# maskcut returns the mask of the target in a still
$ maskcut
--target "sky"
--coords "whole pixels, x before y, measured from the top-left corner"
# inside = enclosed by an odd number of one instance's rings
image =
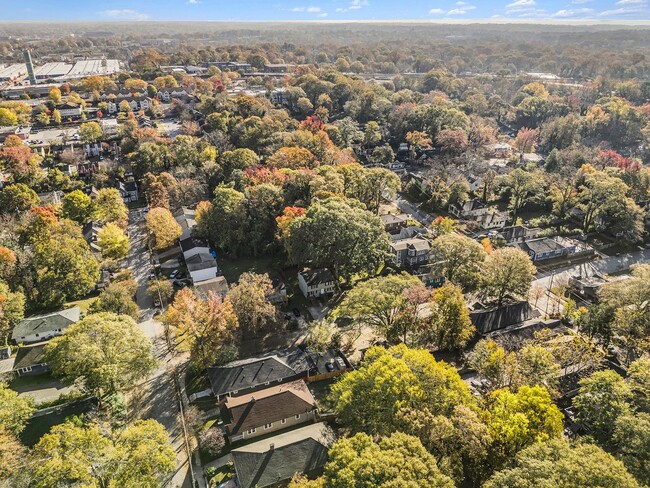
[[[355,20],[498,19],[521,19],[621,21],[650,20],[650,0],[379,0],[107,0],[25,0],[13,3],[8,0],[0,0],[0,21],[17,20],[94,20],[133,21],[162,20],[237,20],[246,21],[311,20],[328,21]]]

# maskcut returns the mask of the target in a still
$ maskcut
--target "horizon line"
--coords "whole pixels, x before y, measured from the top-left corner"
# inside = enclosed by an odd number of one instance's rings
[[[524,18],[520,19],[506,18],[445,19],[320,19],[254,20],[227,19],[191,20],[164,20],[148,19],[144,20],[110,19],[101,18],[102,22],[113,24],[173,23],[231,23],[280,24],[299,24],[303,23],[324,24],[343,24],[347,23],[360,24],[366,23],[371,24],[446,24],[459,25],[482,24],[522,24],[526,25],[533,24],[558,25],[615,25],[638,26],[650,26],[650,19],[643,20],[609,19],[586,18],[582,19],[561,19],[548,17],[550,18]],[[0,26],[18,23],[30,24],[39,23],[47,23],[78,24],[88,22],[97,22],[97,17],[87,19],[65,20],[0,20]]]

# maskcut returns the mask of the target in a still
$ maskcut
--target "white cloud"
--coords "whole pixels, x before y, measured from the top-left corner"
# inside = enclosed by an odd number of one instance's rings
[[[319,7],[313,6],[309,6],[305,7],[296,7],[289,10],[292,12],[297,12],[316,13],[321,13],[322,11],[323,10]]]
[[[446,13],[445,9],[435,8],[429,11],[429,15],[441,15]]]
[[[572,0],[571,3],[573,5],[577,5],[589,3],[594,0]]]
[[[506,5],[506,14],[519,14],[536,11],[536,4],[535,0],[518,0]]]
[[[626,6],[616,9],[603,11],[598,14],[601,17],[621,17],[633,15],[646,14],[648,13],[648,7],[644,4],[639,5],[634,5]]]
[[[324,18],[328,16],[328,13],[324,12],[323,13],[319,13],[317,16],[317,17],[322,18]]]
[[[616,2],[616,5],[645,5],[647,4],[647,0],[620,0]]]
[[[364,7],[366,7],[370,5],[370,4],[369,0],[352,0],[350,4],[346,7],[342,8],[341,7],[336,9],[337,12],[347,12],[351,10],[358,10]]]
[[[102,16],[115,20],[121,20],[142,21],[149,20],[150,16],[148,14],[140,12],[130,9],[111,9],[100,12]]]
[[[556,18],[570,18],[578,16],[589,16],[594,13],[594,10],[590,8],[579,8],[577,9],[562,9],[551,15],[551,17]]]
[[[446,15],[451,16],[460,15],[464,15],[468,13],[470,11],[476,9],[476,7],[472,5],[469,5],[465,4],[463,5],[458,8],[448,11]]]
[[[200,1],[198,0],[187,0],[186,3],[187,4],[192,5],[196,5],[200,3]]]

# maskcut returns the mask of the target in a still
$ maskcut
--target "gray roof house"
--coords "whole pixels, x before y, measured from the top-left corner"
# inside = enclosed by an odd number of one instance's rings
[[[14,328],[12,335],[12,339],[17,343],[24,343],[41,342],[52,338],[61,335],[66,328],[80,320],[80,308],[76,306],[71,308],[48,314],[35,316],[23,319]]]
[[[304,474],[308,476],[316,476],[320,473],[328,458],[328,451],[335,440],[332,430],[324,423],[317,423],[275,436],[232,450],[233,461],[238,482],[242,488],[261,488],[278,485],[289,480],[296,474]]]
[[[213,367],[208,369],[208,376],[214,396],[218,399],[233,396],[241,395],[298,379],[305,378],[318,372],[316,365],[308,354],[300,348],[294,347],[275,351],[257,357],[231,362],[221,366]]]

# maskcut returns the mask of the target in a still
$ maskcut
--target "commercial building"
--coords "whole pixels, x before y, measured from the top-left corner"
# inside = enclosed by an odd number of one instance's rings
[[[50,62],[36,68],[34,72],[36,79],[46,79],[59,78],[64,76],[68,74],[72,68],[72,65],[60,62]]]
[[[120,65],[118,60],[114,59],[86,59],[88,60],[77,61],[67,74],[68,78],[79,78],[96,75],[106,76],[120,71]]]
[[[0,69],[0,82],[7,81],[11,81],[16,79],[27,74],[27,67],[23,62],[18,64],[13,64]]]

